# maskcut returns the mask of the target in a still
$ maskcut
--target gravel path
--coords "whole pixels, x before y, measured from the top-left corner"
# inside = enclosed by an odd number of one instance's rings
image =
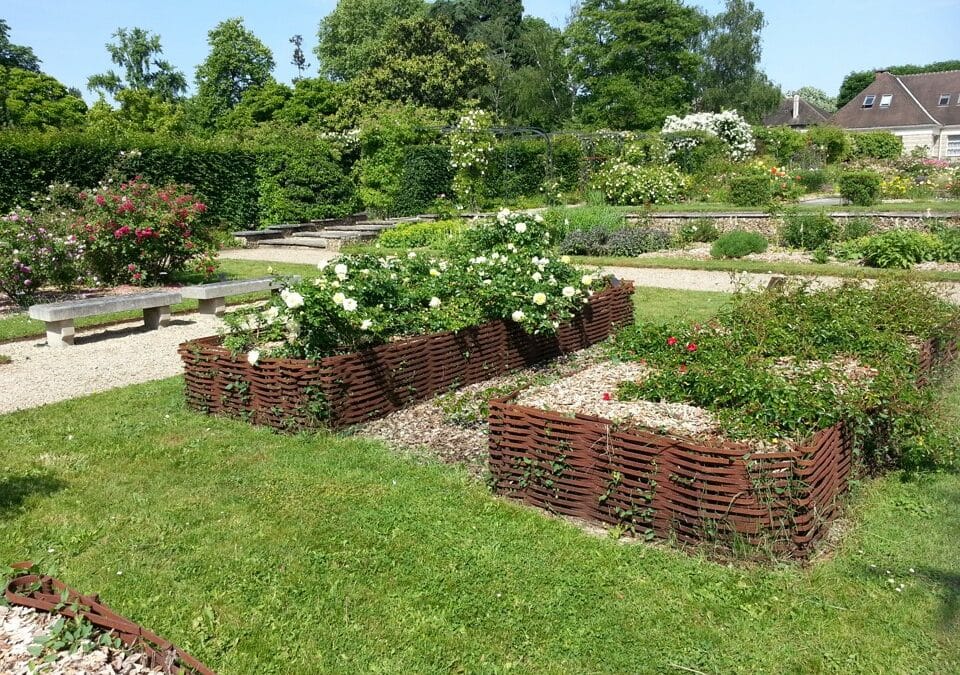
[[[11,357],[11,363],[0,366],[0,414],[38,406],[109,389],[173,376],[182,373],[182,365],[176,350],[178,344],[189,339],[216,334],[222,323],[220,318],[193,313],[174,316],[170,326],[151,331],[145,330],[141,321],[117,325],[77,334],[75,346],[56,349],[47,347],[43,338],[0,344],[0,354]]]

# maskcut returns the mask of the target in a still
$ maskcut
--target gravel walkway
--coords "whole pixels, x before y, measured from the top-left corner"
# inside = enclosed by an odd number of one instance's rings
[[[222,323],[220,318],[194,313],[174,316],[170,326],[151,331],[145,330],[141,321],[77,333],[75,346],[56,349],[47,347],[43,338],[0,344],[0,354],[11,357],[11,363],[0,366],[0,414],[42,405],[136,383],[140,383],[177,375],[182,372],[182,365],[176,350],[178,344],[189,339],[216,334]]]

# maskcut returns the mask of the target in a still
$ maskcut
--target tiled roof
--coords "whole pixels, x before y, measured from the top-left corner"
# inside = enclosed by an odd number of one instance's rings
[[[764,117],[763,122],[764,126],[808,126],[826,122],[829,117],[830,113],[800,98],[798,116],[794,119],[793,112],[794,98],[790,97],[785,97],[776,111]]]
[[[853,129],[930,125],[942,126],[960,125],[960,70],[897,76],[887,72],[878,72],[875,80],[835,114],[831,121],[844,128]],[[939,106],[941,95],[949,95],[948,105]],[[870,95],[874,97],[872,106],[868,108],[863,107],[865,101]],[[883,96],[891,96],[889,105],[885,107],[880,106]]]

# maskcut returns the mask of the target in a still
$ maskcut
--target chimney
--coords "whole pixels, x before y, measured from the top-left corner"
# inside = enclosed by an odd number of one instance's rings
[[[793,99],[793,120],[797,120],[799,116],[799,107],[800,99],[799,94],[794,94]]]

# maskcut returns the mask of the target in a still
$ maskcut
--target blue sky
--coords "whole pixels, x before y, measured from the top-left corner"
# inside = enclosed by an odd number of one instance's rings
[[[85,85],[88,75],[105,71],[112,66],[104,46],[118,27],[141,27],[160,35],[166,58],[193,80],[196,66],[207,56],[206,32],[226,18],[242,16],[247,26],[273,50],[277,65],[275,77],[288,82],[297,72],[290,62],[292,47],[287,40],[294,34],[301,34],[315,73],[316,61],[312,54],[318,21],[335,7],[335,0],[264,0],[244,2],[209,2],[202,0],[118,1],[92,0],[4,0],[0,15],[11,27],[11,41],[33,47],[45,71],[69,86],[79,87],[91,101]],[[768,24],[764,31],[762,65],[768,76],[786,90],[812,84],[835,96],[842,79],[849,71],[894,65],[959,59],[960,0],[807,0],[801,4],[783,0],[753,0],[764,13]],[[541,17],[561,27],[571,12],[569,0],[524,0],[527,14]],[[722,0],[690,1],[713,15],[723,6]]]

